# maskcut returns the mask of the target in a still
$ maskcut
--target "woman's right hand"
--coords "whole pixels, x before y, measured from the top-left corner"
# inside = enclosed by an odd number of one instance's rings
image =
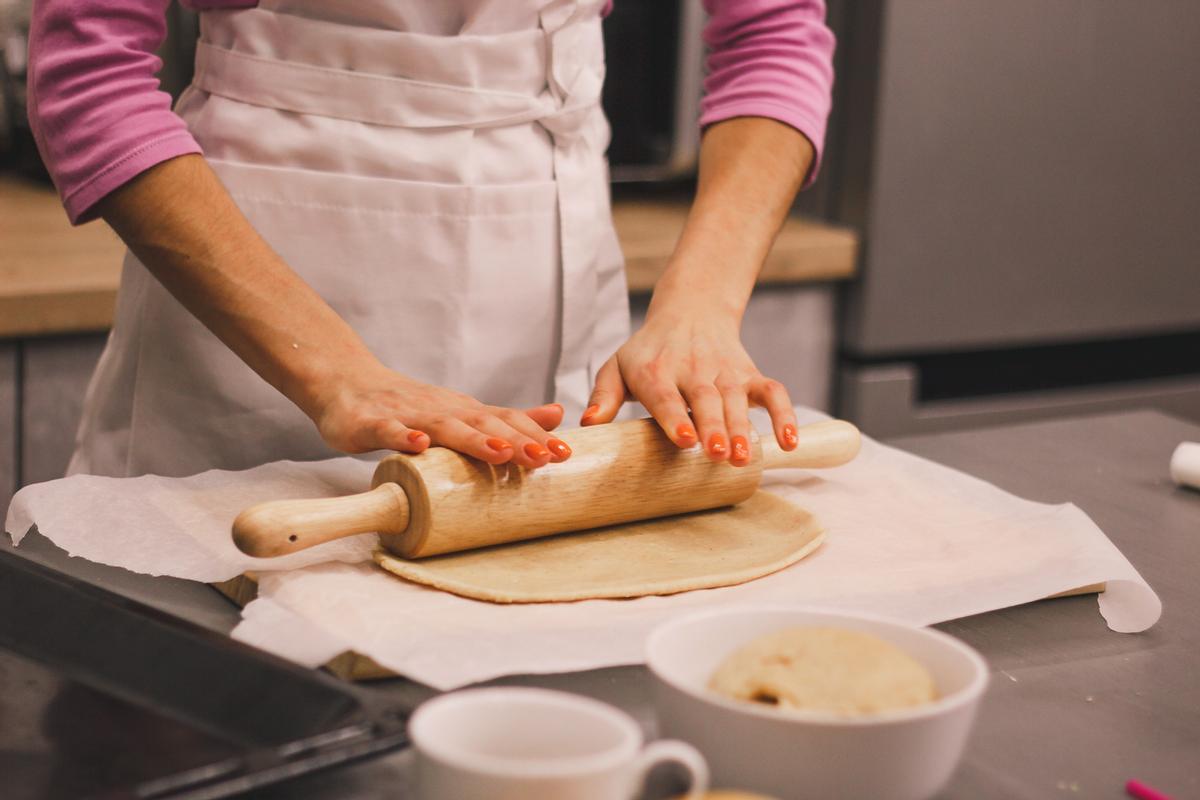
[[[566,443],[548,434],[562,422],[563,407],[554,403],[526,410],[487,405],[463,393],[417,381],[380,366],[352,380],[338,381],[321,396],[311,416],[324,440],[333,448],[353,454],[382,448],[416,454],[433,445],[446,447],[495,465],[511,462],[529,469],[567,459],[572,452]]]

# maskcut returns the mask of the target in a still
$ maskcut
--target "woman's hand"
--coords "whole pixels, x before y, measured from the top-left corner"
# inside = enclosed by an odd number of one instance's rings
[[[628,394],[642,403],[679,447],[688,447],[700,440],[711,457],[741,466],[750,463],[748,406],[764,406],[771,415],[775,437],[786,451],[797,445],[796,422],[789,394],[779,382],[763,377],[740,343],[739,327],[758,273],[796,193],[813,162],[815,150],[798,130],[771,119],[741,116],[708,126],[702,138],[697,192],[681,236],[651,299],[645,323],[600,369],[589,406],[580,423],[586,425],[611,421]]]
[[[433,445],[445,446],[495,465],[510,462],[531,469],[567,459],[572,452],[566,443],[548,434],[562,422],[563,408],[554,403],[523,411],[484,404],[460,392],[416,381],[380,366],[357,379],[336,382],[336,388],[320,399],[311,415],[326,443],[339,450],[354,453],[386,448],[416,454]]]
[[[731,315],[674,313],[667,309],[647,317],[646,323],[600,368],[588,408],[580,423],[587,425],[611,421],[628,395],[642,403],[676,445],[684,449],[701,441],[710,458],[742,467],[750,462],[748,406],[764,406],[771,415],[775,435],[782,448],[792,450],[797,444],[796,422],[789,394],[780,382],[764,377],[741,345],[737,319]]]

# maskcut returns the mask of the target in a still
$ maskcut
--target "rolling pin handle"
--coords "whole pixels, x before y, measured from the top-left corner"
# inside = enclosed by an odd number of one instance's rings
[[[260,504],[245,510],[235,519],[232,529],[233,541],[242,552],[255,557],[271,557],[285,555],[337,539],[368,532],[402,533],[408,525],[409,505],[404,491],[396,483],[384,483],[370,491],[342,497],[273,501]]]
[[[772,435],[761,436],[764,470],[787,468],[828,468],[842,465],[852,460],[857,454],[861,445],[861,436],[854,424],[841,420],[829,420],[802,426],[797,432],[798,443],[795,449],[788,451],[782,449]]]

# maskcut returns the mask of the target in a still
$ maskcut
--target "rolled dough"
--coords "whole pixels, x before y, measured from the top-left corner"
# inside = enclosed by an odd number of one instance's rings
[[[608,527],[416,560],[406,560],[381,550],[375,554],[376,563],[401,578],[470,598],[499,603],[563,602],[590,599],[639,597],[734,585],[771,574],[799,561],[819,546],[825,534],[810,512],[760,490],[749,499],[733,507]]]

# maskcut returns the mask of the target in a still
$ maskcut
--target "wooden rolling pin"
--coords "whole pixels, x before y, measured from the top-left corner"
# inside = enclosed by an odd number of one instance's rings
[[[859,432],[848,422],[833,420],[800,427],[796,449],[784,452],[773,439],[751,434],[751,464],[741,467],[710,460],[702,448],[678,449],[652,420],[644,419],[558,432],[574,451],[570,459],[531,471],[510,464],[494,466],[438,446],[415,456],[396,454],[383,458],[375,471],[370,492],[336,498],[272,501],[242,511],[233,524],[233,540],[244,553],[261,557],[279,556],[351,535],[377,531],[388,550],[402,558],[416,558],[640,520],[732,505],[749,498],[756,491],[764,469],[834,467],[853,459],[860,446]]]

